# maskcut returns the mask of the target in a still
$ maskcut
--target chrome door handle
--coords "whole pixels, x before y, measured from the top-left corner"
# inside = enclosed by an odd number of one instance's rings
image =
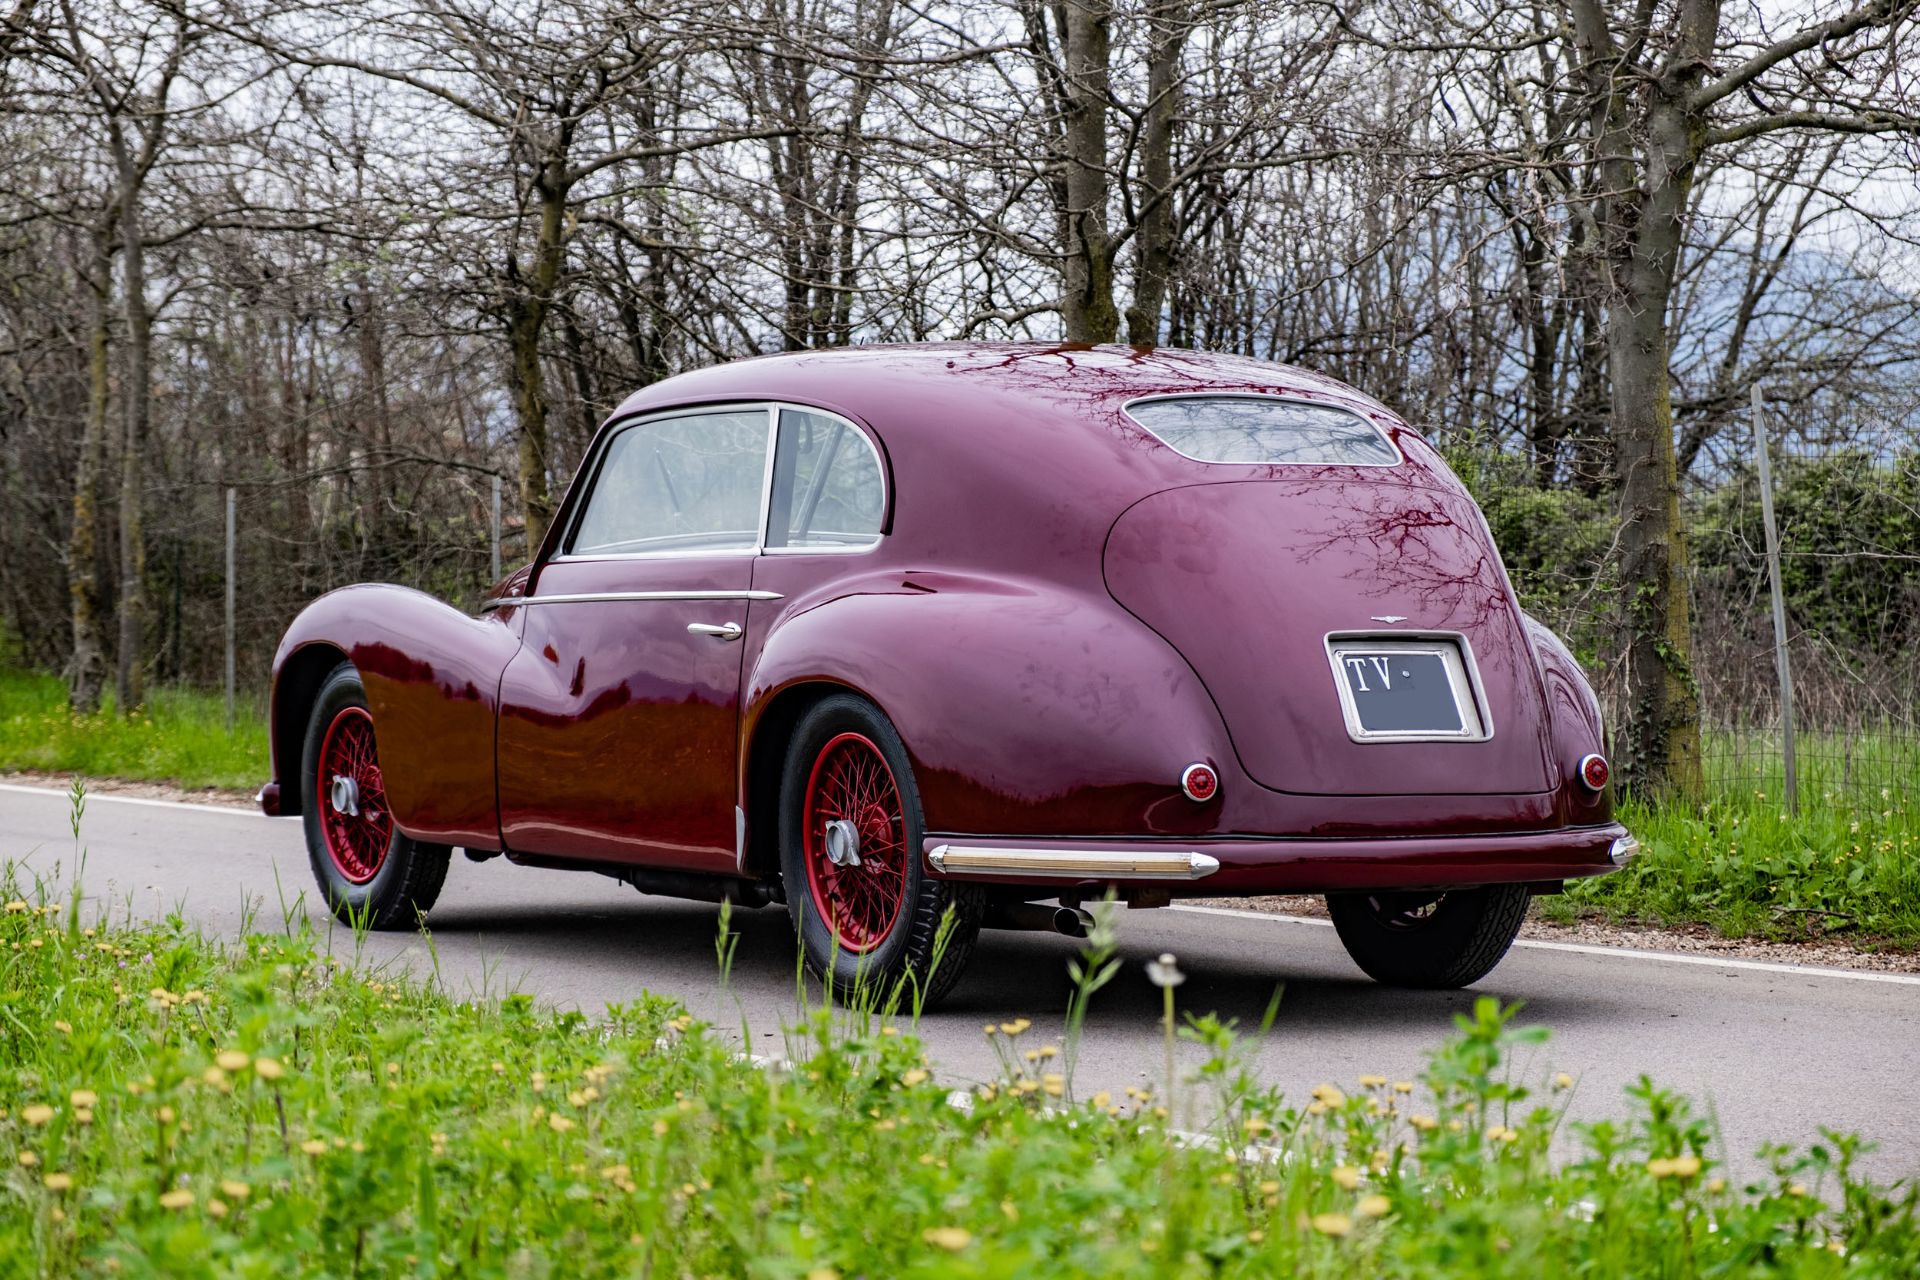
[[[692,634],[708,636],[724,641],[736,641],[745,633],[740,625],[733,622],[718,625],[695,622],[687,624],[687,631]]]

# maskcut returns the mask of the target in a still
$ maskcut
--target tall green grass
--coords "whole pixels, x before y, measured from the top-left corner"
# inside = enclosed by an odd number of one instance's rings
[[[1622,805],[1619,817],[1641,841],[1643,854],[1620,873],[1572,884],[1564,899],[1541,899],[1552,917],[1595,912],[1611,919],[1670,924],[1703,923],[1728,936],[1791,939],[1833,935],[1865,945],[1909,949],[1920,945],[1920,811],[1912,794],[1890,789],[1824,793],[1793,817],[1775,792],[1730,793],[1700,808]]]
[[[264,713],[256,701],[242,700],[232,733],[226,727],[224,700],[218,695],[167,686],[150,691],[146,705],[133,716],[119,717],[109,705],[93,715],[75,715],[68,707],[66,684],[55,676],[0,667],[0,770],[67,772],[93,777],[169,782],[180,786],[251,790],[269,777],[268,747]]]
[[[910,1023],[873,1009],[817,1010],[788,1032],[784,1064],[752,1064],[670,1002],[643,995],[596,1018],[542,1009],[523,997],[462,1002],[410,979],[367,970],[301,921],[219,945],[183,925],[117,926],[0,876],[0,1243],[0,1274],[48,1277],[706,1277],[1328,1277],[1630,1276],[1909,1277],[1920,1272],[1916,1192],[1873,1187],[1852,1170],[1860,1142],[1838,1134],[1801,1153],[1773,1147],[1737,1181],[1721,1173],[1711,1127],[1683,1098],[1641,1081],[1607,1122],[1569,1124],[1572,1076],[1532,1082],[1515,1075],[1512,1048],[1544,1038],[1483,999],[1415,1081],[1366,1076],[1286,1098],[1257,1080],[1242,1035],[1210,1016],[1177,1018],[1172,956],[1154,968],[1166,994],[1165,1037],[1189,1042],[1186,1064],[1146,1086],[1078,1099],[1058,1053],[1023,1018],[988,1025],[1004,1074],[960,1088],[934,1079]]]

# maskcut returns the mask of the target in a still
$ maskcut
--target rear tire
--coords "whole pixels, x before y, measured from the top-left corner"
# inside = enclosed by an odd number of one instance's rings
[[[787,902],[807,968],[846,998],[862,987],[885,1000],[906,980],[902,994],[910,1000],[916,984],[924,1007],[932,1007],[957,983],[977,939],[986,896],[981,886],[932,879],[925,872],[921,854],[924,826],[917,789],[904,744],[888,720],[871,702],[850,693],[827,696],[802,716],[790,740],[780,793],[780,855]],[[936,944],[948,910],[955,917],[943,948]]]
[[[1525,917],[1530,895],[1525,885],[1495,885],[1472,889],[1452,890],[1438,895],[1426,893],[1329,894],[1326,902],[1340,938],[1354,962],[1373,979],[1387,985],[1427,989],[1449,989],[1467,986],[1488,974],[1507,953]]]
[[[387,806],[371,715],[360,676],[350,663],[341,663],[321,682],[305,735],[300,786],[304,828],[313,872],[330,910],[341,922],[382,930],[413,928],[437,898],[446,878],[451,852],[448,847],[415,842],[398,829]]]

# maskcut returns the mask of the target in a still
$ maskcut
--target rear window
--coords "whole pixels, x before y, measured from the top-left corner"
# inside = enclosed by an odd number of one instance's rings
[[[1391,466],[1401,460],[1396,448],[1373,423],[1350,411],[1330,406],[1263,396],[1190,396],[1149,400],[1129,405],[1128,416],[1165,444],[1193,460],[1216,463]]]

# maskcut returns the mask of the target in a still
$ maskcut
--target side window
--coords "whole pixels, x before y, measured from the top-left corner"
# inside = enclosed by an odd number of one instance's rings
[[[763,410],[744,410],[653,419],[626,428],[612,438],[567,550],[574,555],[753,551],[757,545],[767,446],[767,413]]]
[[[871,442],[861,431],[838,418],[802,410],[784,409],[780,415],[767,543],[768,548],[828,550],[870,547],[879,541],[885,508],[886,493],[880,460]]]

